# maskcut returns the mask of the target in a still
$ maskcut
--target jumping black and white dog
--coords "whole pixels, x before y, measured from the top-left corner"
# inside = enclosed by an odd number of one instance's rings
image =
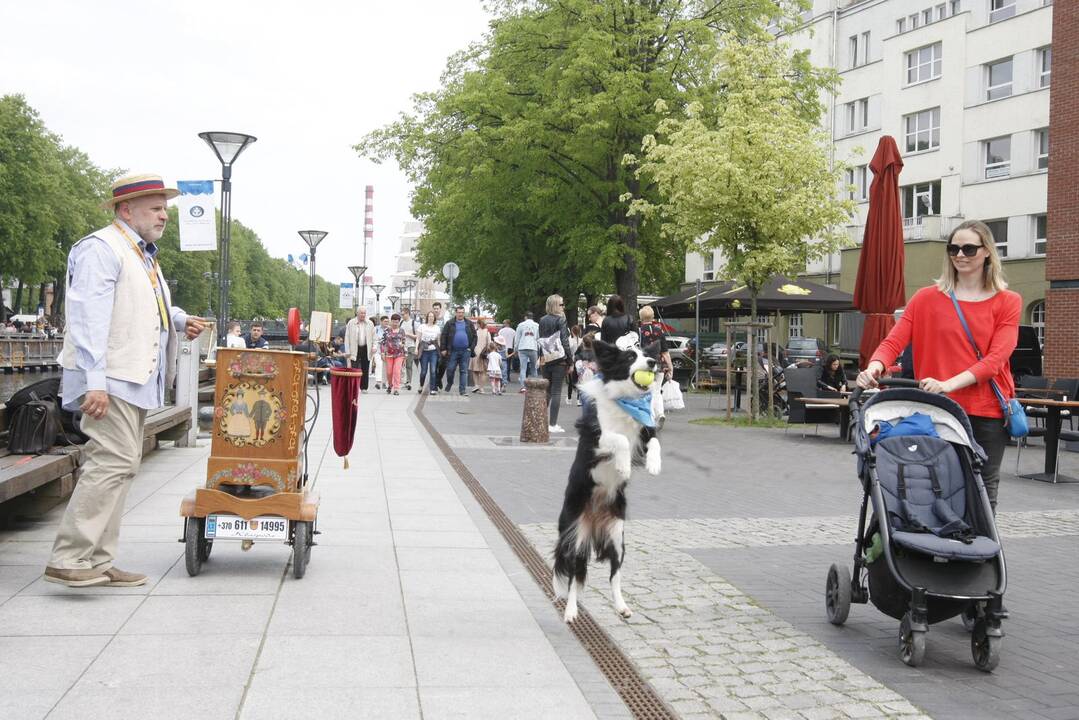
[[[626,488],[633,464],[643,464],[650,475],[658,475],[661,469],[660,446],[651,412],[648,394],[658,361],[658,343],[643,350],[637,347],[623,349],[597,340],[593,343],[599,374],[580,387],[581,396],[586,399],[577,427],[579,435],[577,453],[571,469],[558,525],[559,537],[555,550],[553,584],[556,597],[566,599],[564,621],[571,622],[577,618],[577,596],[583,591],[589,559],[609,560],[611,588],[616,611],[626,619],[632,615],[621,594],[620,571],[624,556],[624,522],[626,515]]]

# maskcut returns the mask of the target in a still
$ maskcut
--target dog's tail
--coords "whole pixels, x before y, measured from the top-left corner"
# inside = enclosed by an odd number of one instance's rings
[[[553,570],[552,585],[556,600],[565,599],[568,595],[569,589],[573,576],[571,559],[576,551],[576,523],[572,528],[560,534],[553,555]]]

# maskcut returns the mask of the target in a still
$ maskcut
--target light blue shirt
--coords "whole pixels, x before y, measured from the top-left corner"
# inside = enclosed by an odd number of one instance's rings
[[[538,338],[539,326],[534,320],[526,319],[519,324],[516,331],[514,346],[514,350],[536,350],[538,347]]]
[[[164,405],[167,346],[170,328],[163,328],[160,333],[156,371],[143,385],[107,377],[106,359],[115,289],[122,264],[106,241],[96,236],[90,236],[77,244],[69,254],[67,272],[68,284],[65,301],[66,326],[64,334],[70,337],[75,349],[74,370],[63,369],[61,396],[66,410],[78,409],[81,396],[88,391],[104,390],[111,395],[148,411]],[[146,244],[132,228],[117,220],[138,244],[147,270],[153,271],[153,260],[158,251],[156,244]],[[186,328],[187,314],[179,307],[170,307],[173,328]],[[164,285],[164,278],[158,274],[159,285]],[[157,308],[147,308],[147,312],[157,312]]]

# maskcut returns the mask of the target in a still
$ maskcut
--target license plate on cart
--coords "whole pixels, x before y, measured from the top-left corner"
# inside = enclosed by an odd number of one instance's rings
[[[261,516],[247,520],[238,516],[217,514],[207,516],[205,528],[205,538],[210,539],[272,540],[288,540],[288,520],[277,516]]]

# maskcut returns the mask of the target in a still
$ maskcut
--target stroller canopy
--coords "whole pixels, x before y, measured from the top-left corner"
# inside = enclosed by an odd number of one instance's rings
[[[929,393],[915,388],[890,388],[877,393],[862,405],[856,433],[856,447],[859,454],[863,454],[869,450],[869,434],[883,421],[894,425],[915,413],[921,413],[930,417],[939,436],[947,441],[969,447],[976,456],[983,461],[988,457],[975,439],[972,428],[964,411],[957,403],[944,395]]]

